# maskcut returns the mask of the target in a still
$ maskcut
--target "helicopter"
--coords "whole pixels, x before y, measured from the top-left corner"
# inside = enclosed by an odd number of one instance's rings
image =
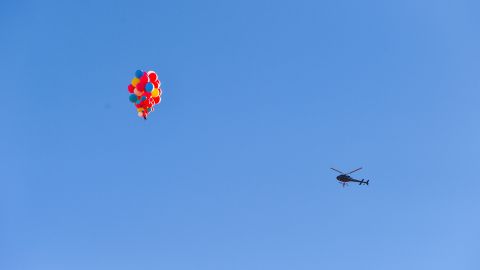
[[[365,184],[363,185],[369,185],[369,180],[367,180],[365,181],[364,179],[358,180],[351,177],[350,174],[351,174],[362,169],[362,167],[360,167],[348,173],[345,173],[334,168],[330,168],[333,170],[341,174],[336,177],[336,178],[338,181],[342,183],[343,187],[349,182],[354,182],[359,183],[359,185]]]

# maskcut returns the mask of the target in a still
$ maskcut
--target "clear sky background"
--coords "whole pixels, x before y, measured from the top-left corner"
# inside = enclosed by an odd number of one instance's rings
[[[196,270],[425,269],[480,269],[480,180],[479,139],[480,91],[480,4],[474,0],[328,1],[96,1],[18,1],[0,3],[0,73],[2,105],[0,109],[0,270],[119,270],[142,269]],[[157,70],[164,89],[163,99],[147,121],[140,119],[128,98],[127,87],[136,69]],[[351,185],[344,189],[336,181],[331,166],[344,170],[365,167],[353,176],[371,179],[370,186]]]

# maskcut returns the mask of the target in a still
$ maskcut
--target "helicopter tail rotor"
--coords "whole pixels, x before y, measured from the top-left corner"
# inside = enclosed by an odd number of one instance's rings
[[[359,182],[359,185],[365,184],[363,185],[369,185],[369,180],[364,181],[364,179],[363,179]]]

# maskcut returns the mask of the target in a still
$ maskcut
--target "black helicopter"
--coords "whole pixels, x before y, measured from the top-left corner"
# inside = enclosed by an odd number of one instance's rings
[[[359,183],[359,185],[365,184],[363,185],[369,185],[369,180],[367,180],[365,181],[364,179],[358,180],[351,177],[350,174],[362,169],[362,167],[359,168],[354,170],[348,173],[345,173],[338,170],[334,168],[330,168],[333,170],[341,174],[336,177],[337,180],[342,183],[343,187],[349,182],[354,182]]]

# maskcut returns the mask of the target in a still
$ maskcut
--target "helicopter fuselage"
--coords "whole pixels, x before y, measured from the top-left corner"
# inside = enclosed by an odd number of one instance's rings
[[[351,182],[362,182],[362,180],[358,180],[353,178],[348,175],[340,175],[336,177],[337,180],[344,183]]]
[[[350,176],[346,175],[340,175],[336,177],[337,180],[341,182],[348,182],[352,180],[352,178]]]

